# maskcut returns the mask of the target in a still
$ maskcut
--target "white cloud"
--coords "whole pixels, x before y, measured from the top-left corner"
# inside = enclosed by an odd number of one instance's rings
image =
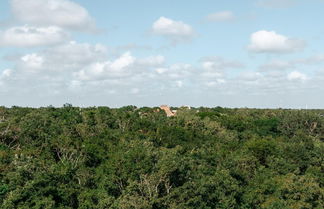
[[[199,70],[200,72],[196,75],[196,79],[195,77],[197,83],[203,83],[205,86],[210,87],[218,87],[222,86],[227,83],[228,76],[228,70],[233,69],[239,69],[244,68],[243,64],[239,62],[230,60],[225,60],[224,58],[217,56],[213,56],[211,57],[205,57],[201,59],[201,66]]]
[[[178,41],[191,39],[194,35],[195,32],[191,26],[181,21],[177,21],[164,17],[160,17],[159,19],[154,22],[152,26],[152,30],[154,34],[161,35],[170,39],[173,41]]]
[[[178,89],[185,86],[189,88],[192,86],[194,81],[195,77],[199,76],[199,71],[195,76],[195,69],[192,65],[183,63],[178,63],[176,64],[171,64],[173,65],[163,67],[155,68],[155,70],[152,78],[150,77],[149,76],[150,82],[152,82],[161,87],[162,85],[164,90],[165,90],[169,89],[170,91]]]
[[[153,55],[146,57],[136,57],[129,52],[124,53],[117,56],[108,57],[107,47],[97,44],[71,42],[35,52],[26,54],[15,61],[11,70],[0,72],[0,96],[14,98],[23,98],[27,101],[45,101],[41,104],[63,104],[67,98],[78,106],[79,98],[83,98],[86,104],[98,105],[101,100],[101,104],[112,105],[112,103],[124,104],[130,101],[135,105],[136,98],[140,98],[144,105],[152,105],[145,103],[149,101],[160,102],[166,98],[170,101],[189,102],[187,101],[210,99],[222,101],[225,95],[231,95],[227,99],[238,98],[256,98],[250,95],[262,95],[268,99],[268,95],[291,94],[303,91],[311,86],[315,88],[323,86],[323,73],[312,77],[297,71],[289,73],[282,71],[269,69],[268,71],[242,71],[244,65],[234,60],[228,60],[221,57],[204,57],[195,64],[180,63],[176,64],[167,64],[166,58],[160,55]],[[238,72],[230,69],[241,69]],[[280,61],[273,61],[279,65]],[[12,102],[16,104],[25,104],[21,103]]]
[[[13,14],[15,18],[24,23],[40,26],[51,26],[53,25],[65,28],[80,30],[92,30],[96,27],[94,21],[85,8],[74,2],[67,0],[11,0],[11,5]]]
[[[173,64],[167,68],[167,69],[163,74],[167,76],[168,79],[181,79],[190,77],[192,74],[193,69],[192,65],[188,64],[180,63],[176,64]]]
[[[52,45],[64,42],[69,39],[69,35],[60,28],[55,26],[45,27],[32,27],[27,25],[23,26],[13,27],[8,29],[4,31],[0,31],[0,46],[5,47],[3,46],[10,47],[32,47],[48,45]]]
[[[7,89],[8,85],[6,85],[6,82],[11,79],[13,71],[12,69],[7,69],[0,71],[0,93],[5,92],[7,92]]]
[[[41,70],[43,67],[44,62],[44,58],[35,53],[31,53],[33,54],[28,54],[22,57],[21,58],[21,66],[23,66],[24,70],[34,71]]]
[[[135,62],[135,58],[129,53],[131,52],[127,52],[125,53],[120,57],[114,61],[110,64],[110,68],[114,71],[119,71],[131,65]]]
[[[88,84],[97,82],[108,81],[114,82],[117,84],[128,84],[130,85],[135,81],[146,79],[149,77],[154,77],[154,69],[157,67],[163,67],[164,65],[165,58],[160,55],[141,58],[135,58],[129,51],[117,57],[107,58],[107,49],[103,45],[97,44],[93,45],[86,43],[81,43],[71,42],[69,43],[60,45],[43,50],[37,53],[32,53],[26,54],[20,57],[19,60],[15,60],[15,75],[22,79],[28,78],[32,76],[32,80],[42,79],[42,81],[65,83],[73,89],[82,86],[86,81]]]
[[[130,89],[137,85],[139,90],[149,81],[148,77],[154,68],[151,66],[155,56],[141,59],[133,57],[128,51],[118,57],[107,59],[106,54],[106,48],[100,44],[93,45],[86,43],[80,43],[70,42],[70,43],[57,46],[21,56],[18,60],[11,60],[15,62],[13,69],[10,73],[10,77],[6,78],[3,76],[9,74],[0,72],[0,82],[3,87],[2,90],[6,87],[6,92],[13,91],[20,95],[24,90],[26,94],[42,96],[40,95],[54,96],[65,95],[87,95],[89,96],[114,92],[122,92],[126,94],[131,94]],[[156,60],[160,62],[162,57],[156,56]],[[139,60],[143,60],[140,65]]]
[[[278,34],[274,31],[268,31],[262,30],[256,32],[252,34],[250,40],[250,44],[248,47],[249,50],[256,53],[283,53],[294,52],[303,49],[305,46],[305,42],[301,40],[286,37],[286,36],[279,34]]]
[[[102,45],[98,44],[92,45],[87,43],[83,43],[69,42],[70,43],[63,44],[49,48],[43,50],[37,53],[28,53],[13,61],[16,61],[16,73],[23,74],[28,78],[28,73],[37,73],[39,77],[45,77],[50,79],[54,79],[58,78],[61,80],[71,79],[71,73],[76,72],[94,63],[98,63],[105,62],[106,58],[106,48]]]
[[[2,71],[1,76],[4,77],[10,77],[10,76],[12,72],[12,70],[10,69],[6,69]]]
[[[206,18],[208,21],[214,22],[218,22],[231,21],[235,19],[235,17],[233,13],[234,12],[228,11],[221,11],[219,12],[213,13],[208,15]]]
[[[294,72],[290,72],[287,77],[288,80],[293,81],[297,80],[298,81],[304,81],[308,79],[307,75],[304,74],[297,71],[292,71]]]
[[[99,62],[93,63],[90,65],[75,73],[74,74],[75,78],[81,80],[85,81],[94,80],[102,80],[128,77],[136,74],[138,71],[136,64],[137,64],[137,59],[136,58],[132,56],[130,52],[126,52],[116,59],[112,61]],[[144,70],[146,66],[144,66]]]
[[[70,42],[65,44],[59,45],[45,50],[41,53],[46,57],[46,66],[49,71],[75,71],[80,69],[92,63],[105,61],[106,59],[107,48],[100,44],[94,44]]]

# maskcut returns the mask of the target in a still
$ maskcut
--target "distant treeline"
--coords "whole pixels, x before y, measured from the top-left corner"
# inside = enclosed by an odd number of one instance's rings
[[[165,209],[169,208],[186,209],[238,208],[249,209],[293,209],[324,208],[324,110],[245,109],[213,108],[177,108],[177,116],[167,118],[165,113],[155,108],[128,106],[116,109],[105,107],[80,108],[67,104],[61,108],[49,107],[44,108],[0,107],[0,209],[36,209],[63,208],[102,209],[106,208],[123,209]]]

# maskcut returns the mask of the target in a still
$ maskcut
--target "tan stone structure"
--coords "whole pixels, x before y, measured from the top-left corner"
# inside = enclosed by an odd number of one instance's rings
[[[170,107],[167,105],[162,105],[161,104],[160,109],[164,110],[167,115],[167,117],[171,117],[176,115],[176,112],[171,111]]]

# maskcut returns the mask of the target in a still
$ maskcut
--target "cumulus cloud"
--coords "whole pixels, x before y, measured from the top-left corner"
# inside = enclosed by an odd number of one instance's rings
[[[252,95],[262,95],[271,98],[279,98],[283,99],[289,95],[289,96],[303,92],[302,94],[305,94],[305,92],[309,92],[309,85],[316,80],[312,79],[305,74],[297,71],[292,72],[288,73],[280,71],[268,71],[262,72],[252,71],[248,71],[240,72],[238,75],[229,79],[226,85],[227,91],[237,95],[244,95],[246,98]],[[319,86],[318,81],[314,86]],[[271,104],[275,105],[276,101]]]
[[[217,56],[213,56],[211,57],[205,57],[201,58],[200,63],[201,65],[195,79],[197,84],[201,84],[211,88],[223,86],[227,83],[228,77],[227,75],[229,74],[228,70],[233,69],[239,69],[244,68],[243,64],[237,61],[227,60],[221,57]]]
[[[45,49],[38,52],[28,53],[22,56],[18,59],[11,60],[13,62],[13,70],[0,72],[0,76],[1,92],[17,92],[17,95],[34,95],[38,98],[44,96],[51,100],[57,96],[96,95],[112,94],[112,92],[126,94],[124,95],[134,94],[139,95],[143,91],[135,91],[134,88],[149,90],[151,85],[156,85],[157,77],[154,69],[159,66],[164,66],[164,57],[160,55],[152,56],[141,58],[137,58],[129,52],[124,53],[119,56],[107,58],[107,51],[105,47],[99,44],[94,44],[70,42],[65,44]],[[12,94],[10,98],[16,98]]]
[[[45,77],[51,79],[55,79],[59,77],[63,80],[70,79],[72,73],[78,71],[83,68],[93,63],[99,62],[103,62],[107,59],[106,52],[107,51],[106,47],[100,44],[91,44],[85,43],[67,42],[69,43],[62,44],[52,47],[44,49],[38,52],[34,52],[25,54],[17,58],[10,60],[15,63],[15,72],[20,74],[24,74],[24,76],[28,77],[28,73],[38,74],[39,77]]]
[[[44,58],[35,53],[31,53],[33,54],[28,54],[21,57],[21,60],[20,65],[26,70],[34,72],[42,69],[43,67],[44,62]]]
[[[136,58],[129,52],[124,53],[119,56],[107,58],[107,49],[105,46],[98,44],[94,44],[70,42],[68,43],[45,49],[36,53],[29,53],[22,55],[19,59],[11,60],[15,62],[15,74],[20,74],[20,77],[28,77],[31,72],[36,79],[36,76],[52,80],[58,80],[63,81],[72,80],[74,81],[72,86],[77,86],[80,82],[97,81],[120,79],[138,78],[142,76],[146,78],[151,75],[155,68],[164,66],[165,60],[163,56],[159,55],[140,58]]]
[[[77,72],[74,74],[76,78],[76,79],[83,80],[98,80],[110,78],[123,77],[130,75],[131,72],[127,70],[128,67],[132,65],[135,61],[135,57],[134,57],[128,52],[120,56],[120,57],[113,61],[100,62],[94,63]]]
[[[12,27],[4,31],[0,31],[0,47],[33,47],[58,44],[69,40],[69,34],[60,28],[55,26],[43,27],[34,27],[25,25],[25,26]]]
[[[107,59],[102,62],[96,62],[81,69],[81,70],[74,74],[74,78],[84,81],[94,81],[107,80],[111,82],[115,82],[116,85],[132,85],[139,82],[142,86],[146,82],[153,81],[158,76],[154,69],[161,67],[161,68],[165,66],[165,58],[160,55],[146,57],[142,58],[136,57],[130,52],[126,52],[118,56],[113,58]]]
[[[89,14],[87,10],[78,4],[74,2],[67,0],[11,0],[11,6],[14,17],[25,24],[29,24],[39,26],[51,26],[53,25],[61,27],[66,28],[77,30],[91,30],[95,29],[95,24],[93,18]]]
[[[304,41],[292,38],[289,38],[283,35],[279,34],[274,31],[270,31],[262,30],[256,32],[251,35],[250,39],[250,43],[248,47],[249,50],[256,53],[285,53],[294,52],[302,49],[306,46]]]
[[[173,41],[179,41],[191,39],[194,35],[195,33],[192,27],[189,25],[181,21],[177,21],[164,17],[160,17],[159,19],[154,22],[152,26],[152,30],[154,34],[163,36],[172,40]]]
[[[10,77],[12,73],[12,69],[7,69],[3,70],[0,74],[0,80],[5,79]]]
[[[43,50],[42,54],[46,59],[46,66],[49,71],[74,71],[82,68],[90,63],[99,62],[106,60],[107,56],[106,55],[107,51],[106,47],[100,44],[78,43],[73,41],[68,43],[60,45]]]
[[[149,79],[153,79],[154,82],[159,85],[158,89],[162,87],[163,90],[171,90],[169,91],[180,89],[178,88],[186,87],[190,88],[194,85],[195,79],[199,76],[199,72],[197,72],[195,68],[192,65],[184,63],[177,63],[162,67],[156,68],[155,69],[155,74]]]
[[[308,79],[308,76],[304,74],[297,71],[292,71],[294,72],[290,72],[287,77],[289,79],[287,80],[294,81],[304,81]]]
[[[12,75],[13,71],[12,69],[6,69],[1,71],[0,72],[0,93],[2,93],[6,92],[8,87],[7,83],[12,79]]]
[[[235,19],[235,16],[232,11],[221,11],[219,12],[213,13],[208,15],[206,18],[206,20],[213,22],[220,22],[231,21]]]
[[[316,81],[301,71],[287,72],[270,70],[264,71],[241,70],[246,66],[234,60],[229,60],[218,56],[201,58],[197,64],[175,63],[168,64],[165,57],[158,55],[154,55],[146,57],[137,57],[130,52],[126,52],[119,55],[110,57],[105,46],[97,44],[69,42],[64,44],[20,56],[15,62],[11,70],[0,71],[0,92],[3,97],[10,94],[16,93],[15,99],[24,95],[34,99],[47,98],[48,104],[62,104],[66,98],[71,99],[75,105],[79,100],[73,98],[83,98],[88,104],[97,105],[99,101],[111,101],[111,103],[100,103],[110,105],[116,101],[122,104],[132,101],[133,105],[138,97],[146,101],[155,101],[160,102],[162,98],[178,99],[182,103],[187,95],[191,102],[193,97],[202,99],[213,96],[219,99],[225,95],[238,96],[243,95],[247,97],[251,95],[286,94],[301,91],[309,86],[320,86],[323,80],[318,77]],[[124,98],[124,102],[120,101],[120,97]]]

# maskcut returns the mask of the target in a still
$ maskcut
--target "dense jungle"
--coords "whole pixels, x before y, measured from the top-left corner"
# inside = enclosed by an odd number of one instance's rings
[[[185,209],[240,208],[291,209],[324,208],[324,110],[260,109],[239,108],[235,109],[218,107],[212,108],[181,108],[173,107],[177,112],[176,116],[168,117],[160,108],[127,106],[119,108],[99,107],[79,108],[66,103],[63,107],[28,108],[24,107],[0,107],[0,208],[5,209],[78,208],[85,209],[96,208],[131,209],[161,209],[172,208]]]

